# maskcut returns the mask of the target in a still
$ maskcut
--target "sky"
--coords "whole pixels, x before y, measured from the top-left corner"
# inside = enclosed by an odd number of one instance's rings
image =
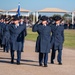
[[[21,6],[21,7],[25,9],[32,10],[30,11],[35,11],[40,10],[46,8],[60,8],[66,10],[71,11],[75,10],[75,0],[0,0],[0,9],[9,10],[14,9],[12,8],[17,8],[18,6],[19,1]]]

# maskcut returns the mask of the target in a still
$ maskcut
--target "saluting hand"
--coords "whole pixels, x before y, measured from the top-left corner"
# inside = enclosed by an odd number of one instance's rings
[[[38,24],[43,23],[41,22],[43,21],[39,20],[34,24]]]

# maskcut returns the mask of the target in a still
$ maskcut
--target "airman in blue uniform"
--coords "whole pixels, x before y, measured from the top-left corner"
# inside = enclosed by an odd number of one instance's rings
[[[20,64],[21,56],[22,45],[22,41],[23,37],[22,39],[22,33],[25,29],[25,25],[21,25],[21,27],[19,23],[19,19],[16,15],[13,20],[14,20],[14,24],[11,24],[10,29],[9,27],[10,35],[10,41],[11,55],[11,63],[14,63],[14,51],[17,51],[17,65],[19,65]]]
[[[52,35],[51,38],[51,45],[52,49],[51,60],[51,64],[54,64],[55,54],[56,54],[56,50],[58,50],[58,55],[57,60],[59,65],[62,65],[62,52],[64,40],[64,26],[60,24],[61,20],[61,17],[60,16],[56,16],[54,17],[55,23],[55,24],[51,26]]]
[[[4,49],[4,53],[5,51],[8,52],[9,51],[10,45],[10,36],[9,27],[9,23],[8,25],[9,21],[9,18],[5,18],[5,24],[4,22],[5,26],[3,35],[2,44]]]
[[[43,66],[43,58],[44,60],[44,67],[47,67],[48,58],[48,54],[50,51],[50,44],[51,38],[50,40],[51,36],[50,37],[51,30],[51,26],[47,24],[49,23],[47,23],[48,17],[44,16],[42,16],[40,20],[42,20],[35,23],[37,24],[33,25],[32,31],[35,32],[39,33],[38,34],[38,36],[36,42],[36,47],[35,51],[39,53],[39,66]],[[41,22],[41,23],[40,24],[40,22]]]
[[[0,19],[0,48],[1,46],[1,42],[2,38],[1,35],[2,37],[1,32],[2,28],[1,21],[1,16]]]
[[[75,22],[73,25],[73,29],[75,29]]]
[[[73,29],[73,26],[70,22],[69,25],[69,29]]]
[[[2,42],[4,31],[5,27],[4,20],[5,16],[2,15],[1,17],[0,24],[0,44],[2,48]]]
[[[24,21],[24,19],[21,15],[20,17],[20,23],[19,21],[20,26],[23,25],[25,26],[25,30],[23,31],[21,35],[22,35],[22,50],[20,51],[24,52],[23,47],[24,49],[24,44],[26,34],[27,36],[26,24]]]

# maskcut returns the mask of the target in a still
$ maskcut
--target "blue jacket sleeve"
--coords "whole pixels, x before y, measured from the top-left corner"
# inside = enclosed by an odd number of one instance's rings
[[[62,33],[62,39],[64,44],[64,27]]]
[[[10,32],[15,33],[13,34],[17,33],[15,34],[19,34],[25,29],[25,25],[21,25],[23,26],[19,26],[18,28],[14,28],[13,26],[10,26]]]
[[[32,30],[33,32],[37,32],[38,28],[38,24],[34,24],[36,25],[33,25]]]
[[[27,36],[27,29],[25,24],[25,34],[24,32],[25,36]]]

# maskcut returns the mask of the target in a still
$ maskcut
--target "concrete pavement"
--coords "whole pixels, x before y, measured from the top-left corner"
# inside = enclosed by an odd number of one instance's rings
[[[63,51],[63,65],[58,65],[57,58],[55,60],[55,64],[50,64],[50,61],[51,53],[49,53],[48,67],[39,67],[38,64],[39,66],[38,61],[38,53],[35,53],[35,42],[29,41],[25,41],[24,52],[23,51],[22,56],[21,65],[16,65],[16,60],[15,60],[15,64],[10,64],[10,53],[4,53],[2,49],[0,47],[0,75],[75,75],[75,50],[68,49],[64,48]],[[15,57],[16,59],[16,51],[15,53]]]

